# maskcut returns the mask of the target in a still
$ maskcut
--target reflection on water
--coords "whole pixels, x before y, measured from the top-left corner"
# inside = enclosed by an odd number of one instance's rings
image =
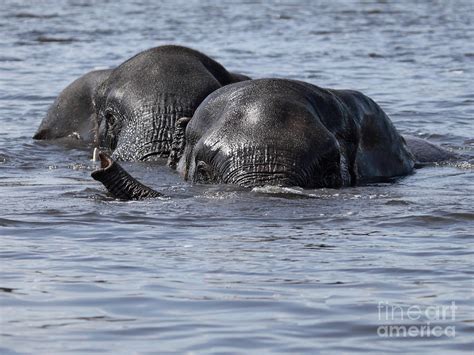
[[[443,352],[472,350],[473,295],[472,290],[473,150],[473,7],[471,1],[409,3],[405,2],[364,1],[235,3],[180,1],[95,2],[70,0],[64,2],[3,0],[0,15],[0,184],[1,204],[0,353],[133,352],[285,352],[289,353],[342,352]],[[359,89],[379,102],[401,132],[417,135],[466,155],[466,161],[452,165],[425,168],[392,184],[380,184],[336,190],[263,187],[251,190],[227,186],[190,185],[162,164],[124,163],[130,172],[166,195],[167,199],[127,202],[113,200],[89,175],[97,164],[90,161],[91,151],[74,147],[33,142],[31,137],[57,93],[78,76],[92,69],[113,67],[142,49],[168,43],[188,45],[207,53],[230,69],[256,78],[273,76],[305,80],[324,87]],[[381,326],[427,326],[455,327],[455,336],[381,336]],[[453,304],[457,307],[454,318],[434,318],[423,311]],[[418,318],[401,317],[410,307],[421,310]],[[381,306],[397,310],[392,317],[381,317]]]

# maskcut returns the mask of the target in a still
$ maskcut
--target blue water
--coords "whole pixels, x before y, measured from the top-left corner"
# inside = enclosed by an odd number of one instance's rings
[[[0,354],[123,353],[399,353],[472,353],[474,344],[473,257],[474,57],[474,5],[472,1],[256,1],[101,1],[99,6],[85,0],[0,0]],[[135,176],[167,195],[165,199],[134,202],[114,201],[90,175],[96,164],[90,161],[92,151],[34,141],[30,139],[57,94],[75,78],[93,69],[114,67],[141,50],[168,43],[187,45],[206,53],[230,69],[254,77],[280,77],[304,80],[324,87],[358,89],[378,101],[402,133],[423,137],[466,156],[460,163],[425,168],[394,183],[334,190],[260,189],[248,190],[230,186],[190,185],[161,163],[149,164],[129,163],[123,165]],[[384,326],[440,327],[442,334],[400,336],[384,333]],[[454,305],[454,312],[438,312]]]

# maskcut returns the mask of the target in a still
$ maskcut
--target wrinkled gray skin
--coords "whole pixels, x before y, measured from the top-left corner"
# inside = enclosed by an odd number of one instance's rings
[[[180,117],[191,117],[198,106],[210,93],[227,84],[249,79],[243,75],[229,73],[224,67],[200,52],[180,46],[161,46],[139,53],[116,68],[98,90],[94,98],[98,116],[98,138],[99,146],[113,153],[112,157],[117,160],[126,161],[148,161],[169,155],[175,123]]]
[[[76,141],[80,144],[88,144],[93,143],[96,129],[95,109],[92,101],[93,95],[98,86],[108,78],[112,70],[97,70],[87,73],[79,78],[66,87],[59,95],[49,109],[46,116],[41,123],[33,138],[39,140],[57,140]]]
[[[279,79],[260,79],[230,85],[216,91],[207,97],[196,111],[192,119],[182,119],[177,122],[170,165],[175,167],[178,160],[177,169],[186,180],[204,183],[226,183],[249,187],[266,185],[297,186],[308,188],[328,187],[333,188],[383,181],[410,174],[418,160],[424,163],[451,159],[456,156],[426,141],[412,137],[405,140],[397,131],[387,116],[374,101],[357,91],[323,89],[304,82]],[[124,193],[114,192],[107,186],[106,181],[115,179],[116,173],[110,168],[112,161],[103,160],[99,180],[117,197],[129,196],[136,198],[153,195],[144,185]],[[135,186],[135,181],[131,176],[129,181],[120,183],[126,186]]]

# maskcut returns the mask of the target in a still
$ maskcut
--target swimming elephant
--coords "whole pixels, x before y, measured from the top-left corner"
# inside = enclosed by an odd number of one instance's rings
[[[226,85],[250,79],[243,75],[230,73],[223,66],[200,52],[181,46],[168,45],[150,49],[138,54],[117,67],[98,89],[94,98],[96,106],[98,122],[98,145],[113,152],[113,159],[124,161],[146,161],[155,160],[160,157],[167,157],[170,151],[173,133],[176,120],[182,117],[191,117],[198,106],[210,93]]]
[[[37,140],[71,140],[86,144],[93,143],[96,129],[95,128],[96,121],[95,116],[95,110],[93,102],[93,95],[98,86],[109,77],[112,70],[96,70],[88,73],[77,79],[65,88],[58,96],[50,107],[45,118],[42,121],[38,129],[33,138]]]
[[[177,123],[170,162],[186,180],[197,182],[234,184],[247,187],[267,185],[296,186],[308,188],[335,188],[384,181],[409,174],[413,171],[419,154],[424,162],[451,158],[451,154],[423,140],[415,138],[408,140],[416,145],[412,152],[405,140],[397,131],[386,114],[374,101],[357,91],[324,89],[305,82],[280,79],[261,79],[238,83],[221,88],[207,97],[196,111],[192,119],[180,119]],[[140,184],[124,173],[118,164],[105,155],[101,154],[102,167],[91,175],[102,182],[114,196],[125,199],[151,197],[159,193]]]

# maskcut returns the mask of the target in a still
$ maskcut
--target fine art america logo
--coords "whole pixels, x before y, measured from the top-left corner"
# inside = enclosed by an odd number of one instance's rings
[[[378,320],[382,323],[377,328],[377,335],[384,338],[393,337],[455,337],[455,326],[449,323],[455,321],[455,315],[457,307],[454,301],[448,306],[430,305],[432,306],[410,305],[398,305],[383,301],[378,303]]]

